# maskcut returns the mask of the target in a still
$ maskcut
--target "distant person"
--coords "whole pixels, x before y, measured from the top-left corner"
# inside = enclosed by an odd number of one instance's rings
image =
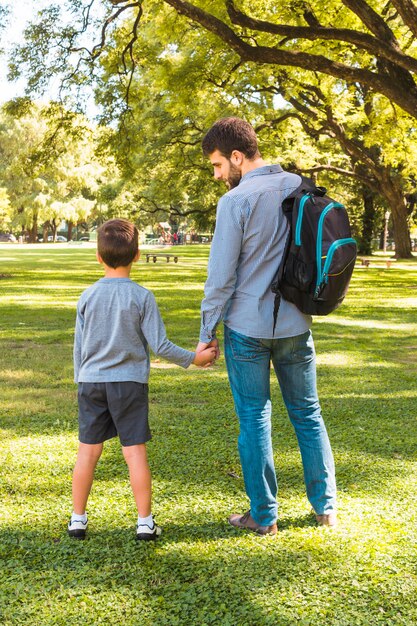
[[[169,341],[153,294],[129,278],[133,263],[139,259],[138,232],[134,225],[124,219],[111,219],[98,228],[97,259],[104,267],[105,276],[84,291],[78,301],[74,348],[74,378],[78,385],[79,421],[79,450],[73,474],[73,511],[68,527],[69,536],[81,539],[85,537],[87,525],[86,506],[93,480],[95,468],[103,450],[103,442],[118,435],[129,471],[131,485],[138,513],[136,536],[137,540],[154,540],[162,531],[155,523],[151,511],[151,476],[146,453],[146,443],[151,437],[148,421],[148,381],[150,370],[149,345],[157,355],[186,368],[192,363],[201,366],[209,365],[214,359],[216,351],[211,347],[197,354],[184,349]]]
[[[229,190],[218,202],[215,233],[212,241],[204,299],[201,306],[201,333],[197,351],[212,346],[218,347],[216,328],[220,321],[224,321],[225,356],[229,380],[240,425],[238,444],[246,492],[250,502],[250,508],[245,514],[234,514],[229,517],[230,525],[264,535],[277,533],[277,484],[271,438],[270,362],[272,362],[289,416],[297,436],[302,458],[307,495],[316,515],[317,524],[333,526],[336,522],[336,488],[333,456],[320,408],[316,387],[316,364],[310,317],[300,312],[293,304],[282,299],[275,331],[273,327],[274,295],[270,287],[283,253],[288,231],[288,223],[282,211],[282,202],[302,182],[298,175],[286,172],[278,165],[268,165],[261,157],[255,132],[251,125],[239,118],[225,118],[215,123],[203,139],[203,151],[213,165],[215,178],[225,182]]]

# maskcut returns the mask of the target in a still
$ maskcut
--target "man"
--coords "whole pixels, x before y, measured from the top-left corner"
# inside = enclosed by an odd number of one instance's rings
[[[204,299],[201,306],[201,332],[197,351],[213,345],[219,350],[215,332],[220,320],[224,321],[225,356],[229,380],[240,425],[238,444],[246,492],[250,501],[250,509],[244,514],[232,514],[228,521],[234,527],[247,529],[262,535],[277,534],[277,485],[271,439],[270,366],[272,362],[289,416],[296,433],[302,457],[307,496],[315,512],[318,525],[336,525],[336,488],[333,455],[321,413],[316,387],[316,371],[314,345],[310,329],[311,317],[303,314],[292,304],[282,299],[275,330],[273,326],[274,295],[270,287],[282,255],[289,226],[281,208],[282,202],[302,181],[298,175],[286,172],[278,165],[269,165],[261,158],[255,132],[251,125],[239,118],[224,118],[215,123],[203,139],[203,152],[211,161],[216,179],[225,182],[229,190],[218,202],[215,233],[212,241]]]

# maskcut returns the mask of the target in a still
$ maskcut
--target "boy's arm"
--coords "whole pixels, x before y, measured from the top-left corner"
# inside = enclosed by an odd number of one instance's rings
[[[82,334],[84,322],[83,317],[80,311],[79,305],[77,305],[77,310],[75,330],[74,341],[73,355],[74,369],[74,381],[78,383],[78,376],[81,363],[81,348]]]
[[[156,302],[152,293],[148,292],[146,297],[141,325],[142,331],[150,347],[155,354],[175,363],[181,367],[188,368],[195,358],[195,353],[184,349],[171,342],[167,337],[165,327]]]

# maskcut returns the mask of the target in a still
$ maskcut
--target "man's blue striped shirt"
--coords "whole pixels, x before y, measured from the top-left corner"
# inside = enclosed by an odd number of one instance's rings
[[[311,324],[311,317],[303,314],[291,303],[282,299],[275,331],[273,331],[273,312],[275,295],[270,288],[282,256],[289,227],[281,208],[282,202],[302,181],[298,175],[286,172],[278,165],[269,165],[252,170],[243,176],[238,186],[226,193],[220,200],[217,207],[216,226],[211,248],[208,269],[208,275],[204,290],[205,295],[201,307],[201,324],[200,341],[209,342],[215,335],[216,328],[221,319],[231,329],[247,336],[266,339],[295,336],[307,331]]]

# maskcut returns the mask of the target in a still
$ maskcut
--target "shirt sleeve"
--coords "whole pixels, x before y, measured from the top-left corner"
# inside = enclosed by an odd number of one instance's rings
[[[243,234],[243,226],[236,206],[232,198],[226,194],[219,201],[216,218],[216,227],[212,242],[208,266],[208,275],[204,289],[205,296],[201,305],[201,317],[200,342],[209,343],[215,336],[216,327],[223,317],[227,305],[235,289],[238,263],[241,250]]]
[[[194,360],[195,354],[178,346],[169,340],[166,335],[166,330],[153,294],[149,291],[145,301],[144,314],[141,323],[141,329],[150,347],[155,354],[175,363],[181,367],[188,368]]]
[[[81,310],[80,303],[78,303],[77,308],[74,341],[73,355],[74,371],[74,382],[78,383],[78,377],[81,364],[81,354],[82,336],[84,324],[84,319]]]

